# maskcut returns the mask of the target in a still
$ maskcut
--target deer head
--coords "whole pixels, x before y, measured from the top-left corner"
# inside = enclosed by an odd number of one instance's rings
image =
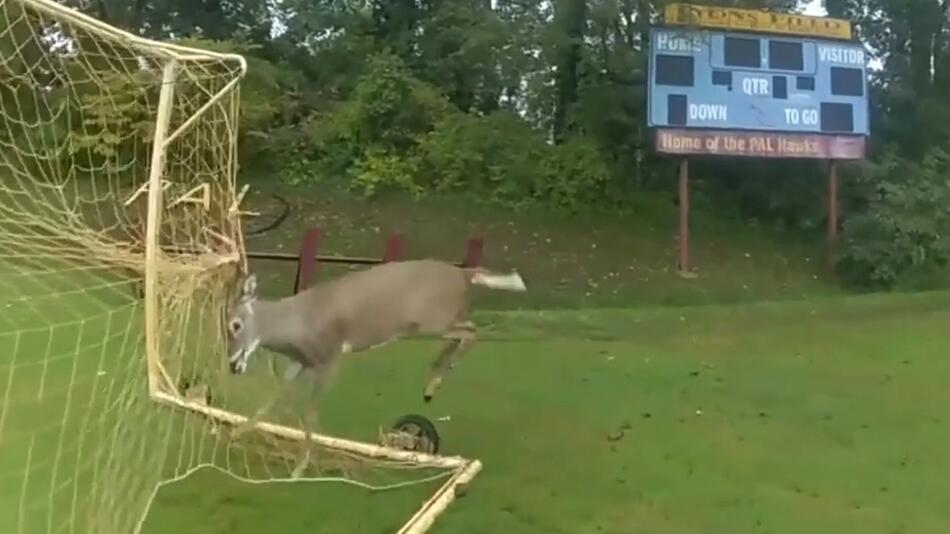
[[[250,357],[259,346],[261,341],[257,329],[254,314],[254,305],[257,299],[257,288],[256,275],[250,273],[240,285],[240,290],[237,296],[230,302],[226,313],[227,345],[229,366],[232,374],[242,374],[246,371]]]

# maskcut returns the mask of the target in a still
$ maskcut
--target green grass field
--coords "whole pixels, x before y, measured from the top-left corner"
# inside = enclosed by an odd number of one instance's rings
[[[421,405],[421,375],[436,346],[427,340],[408,341],[351,359],[321,408],[327,432],[372,441],[378,426],[408,411],[452,419],[440,423],[445,452],[483,459],[486,467],[469,491],[438,523],[434,532],[568,532],[882,532],[944,533],[950,523],[943,496],[950,488],[950,463],[945,454],[950,438],[944,407],[950,399],[944,378],[950,370],[946,357],[946,325],[950,317],[950,294],[838,298],[794,303],[657,309],[481,313],[485,340],[459,365],[432,406]],[[392,532],[433,489],[435,485],[375,494],[335,484],[250,485],[208,471],[161,490],[144,532],[242,533],[247,532]],[[49,369],[45,381],[51,390],[71,382],[75,367],[66,363]],[[19,459],[4,440],[3,472],[16,475]],[[21,412],[14,423],[25,431],[47,414]],[[12,505],[21,487],[3,484],[4,505]],[[44,532],[46,525],[37,521],[22,532]],[[11,384],[30,383],[17,374]],[[5,438],[16,428],[7,420]]]
[[[439,421],[444,453],[481,459],[486,466],[469,489],[436,524],[433,533],[839,533],[942,533],[950,530],[945,496],[950,490],[950,428],[942,409],[949,403],[946,324],[950,324],[950,293],[846,296],[819,277],[814,245],[752,230],[706,231],[707,244],[698,248],[699,279],[682,280],[668,267],[673,249],[666,229],[607,221],[594,232],[531,214],[506,219],[486,213],[424,205],[406,226],[411,256],[440,255],[455,245],[460,256],[466,228],[486,231],[489,266],[519,266],[533,291],[523,295],[480,293],[474,305],[482,339],[448,378],[431,406],[421,403],[422,376],[439,347],[434,340],[408,340],[350,358],[320,408],[324,433],[375,442],[379,426],[412,411]],[[208,425],[157,406],[146,398],[139,307],[114,280],[89,272],[39,274],[45,263],[0,267],[0,533],[79,532],[89,523],[103,532],[126,532],[136,523],[156,481],[208,460],[240,473],[248,459],[223,449]],[[438,486],[437,482],[377,493],[334,482],[251,484],[208,469],[161,488],[143,525],[145,533],[382,533],[395,531]],[[278,232],[250,240],[249,248],[292,250],[303,226],[318,223],[332,233],[327,252],[376,254],[398,208],[360,208],[341,198],[310,207],[321,219],[312,221],[300,201],[292,221]],[[254,405],[268,366],[259,356],[247,378],[220,377],[230,403]],[[254,263],[268,294],[287,293],[292,266]],[[446,220],[439,229],[424,221]]]
[[[431,406],[423,407],[419,397],[421,372],[434,347],[426,342],[408,342],[351,360],[325,402],[329,425],[343,435],[372,439],[377,424],[411,410],[452,420],[440,423],[445,453],[481,458],[486,466],[467,495],[454,504],[433,530],[438,533],[614,533],[753,532],[792,533],[940,533],[950,526],[944,495],[950,491],[947,404],[946,324],[950,321],[950,294],[899,297],[871,297],[788,304],[631,311],[617,310],[483,315],[492,324],[487,340],[464,360]],[[193,533],[294,532],[382,532],[365,524],[366,513],[410,504],[385,493],[353,507],[349,529],[337,523],[328,530],[314,508],[326,492],[307,486],[266,487],[224,483],[221,477],[210,476],[167,488],[158,500],[149,532],[170,531],[171,524]]]

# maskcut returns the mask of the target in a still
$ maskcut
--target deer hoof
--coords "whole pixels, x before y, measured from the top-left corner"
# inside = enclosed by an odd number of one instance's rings
[[[423,398],[425,403],[429,403],[437,390],[441,384],[442,380],[441,376],[436,375],[430,379],[423,391]]]

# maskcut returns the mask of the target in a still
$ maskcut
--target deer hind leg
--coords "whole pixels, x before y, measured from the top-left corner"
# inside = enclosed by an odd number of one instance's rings
[[[464,321],[455,324],[446,331],[442,337],[448,341],[432,364],[430,370],[423,396],[425,402],[430,402],[441,383],[445,374],[455,367],[459,357],[472,346],[476,339],[476,328],[474,324],[468,321]]]

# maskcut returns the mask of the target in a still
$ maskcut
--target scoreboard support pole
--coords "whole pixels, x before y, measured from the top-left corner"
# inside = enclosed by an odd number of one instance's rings
[[[827,183],[827,220],[826,237],[827,235],[826,267],[829,273],[833,272],[834,264],[834,255],[838,234],[838,181],[837,164],[836,160],[830,160]]]
[[[689,272],[689,180],[688,159],[684,158],[680,160],[678,176],[679,180],[678,190],[679,199],[678,203],[679,209],[679,269],[680,273],[685,273]]]

